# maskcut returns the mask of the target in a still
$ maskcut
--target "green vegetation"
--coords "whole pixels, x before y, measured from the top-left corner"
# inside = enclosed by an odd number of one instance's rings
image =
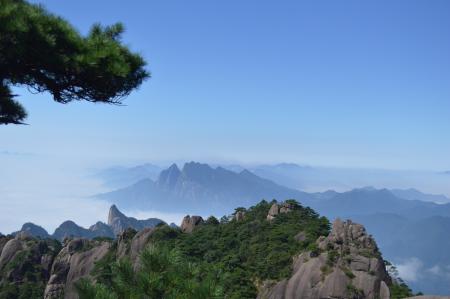
[[[255,298],[257,293],[256,283],[267,279],[278,280],[289,276],[291,272],[292,256],[310,248],[318,237],[329,233],[329,223],[327,219],[319,216],[311,209],[305,208],[294,202],[292,212],[279,214],[275,219],[269,222],[266,217],[273,202],[263,201],[247,210],[238,209],[246,214],[242,221],[229,220],[233,217],[222,217],[220,224],[216,219],[210,218],[202,225],[198,227],[190,234],[185,234],[168,226],[160,227],[153,234],[150,242],[164,249],[161,255],[167,255],[167,251],[200,271],[193,271],[194,275],[183,274],[183,269],[178,272],[186,276],[187,281],[205,281],[205,277],[215,293],[222,289],[224,298]],[[106,289],[113,290],[113,295],[122,298],[135,298],[130,294],[125,297],[121,297],[120,290],[115,291],[115,285],[122,280],[119,264],[127,269],[129,262],[121,261],[117,264],[114,260],[114,253],[106,257],[96,265],[95,276],[98,282],[95,286],[84,283],[80,291],[90,294],[95,291],[104,294]],[[171,271],[177,267],[168,266],[160,271],[153,270],[150,266],[138,272],[130,282],[130,288],[136,288],[136,278],[142,275],[148,275],[155,278],[159,275],[164,275],[160,279],[168,279],[174,286],[172,291],[181,295],[186,289],[181,285],[170,280],[173,275],[179,275]],[[300,243],[293,238],[300,230],[306,234],[306,239]],[[143,265],[148,258],[148,252],[142,255]],[[92,297],[96,298],[116,298],[114,297]],[[205,286],[197,285],[200,290]],[[179,266],[181,270],[186,266]],[[189,294],[184,297],[189,298]]]
[[[344,272],[347,277],[351,279],[355,278],[355,276],[351,269],[347,268],[349,267],[341,266],[341,270]]]
[[[140,85],[150,75],[144,70],[145,62],[141,56],[132,52],[120,42],[120,37],[124,30],[123,25],[119,23],[111,26],[103,27],[97,24],[93,26],[89,34],[85,37],[81,36],[76,29],[63,19],[47,12],[42,6],[30,4],[23,0],[0,0],[0,124],[21,124],[28,115],[20,103],[14,100],[10,87],[16,85],[22,85],[39,92],[50,92],[56,102],[67,103],[76,100],[119,104],[123,98]]]
[[[361,299],[365,298],[364,292],[361,290],[357,288],[353,285],[352,284],[348,284],[347,286],[347,290],[349,298],[352,299]]]
[[[45,269],[41,261],[41,255],[47,255],[52,258],[61,250],[61,246],[59,242],[55,240],[34,240],[27,241],[27,248],[17,252],[14,257],[0,272],[0,298],[10,299],[18,299],[41,298],[44,292],[45,285],[49,277],[49,269]]]
[[[117,262],[111,261],[108,266],[114,274],[111,277],[108,284],[94,284],[86,279],[81,280],[77,285],[78,293],[80,299],[110,298],[132,299],[130,298],[154,298],[181,299],[196,298],[200,299],[223,298],[223,294],[222,290],[218,284],[220,273],[213,270],[202,265],[186,262],[178,251],[159,247],[149,247],[141,254],[139,271],[135,271],[131,262],[126,259]],[[107,256],[108,261],[112,256]],[[104,275],[101,280],[105,281]]]

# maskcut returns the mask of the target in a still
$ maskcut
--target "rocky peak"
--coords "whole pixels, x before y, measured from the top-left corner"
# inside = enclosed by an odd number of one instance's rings
[[[183,178],[189,180],[195,181],[200,183],[203,182],[209,182],[210,178],[214,176],[215,172],[216,171],[207,164],[204,164],[196,162],[189,162],[184,165],[182,171]]]
[[[329,236],[324,239],[319,241],[319,248],[324,249],[328,246],[333,246],[341,249],[362,248],[367,251],[374,255],[379,255],[378,249],[374,240],[371,236],[368,235],[363,225],[358,224],[351,221],[352,220],[343,221],[337,218],[333,223],[331,232],[330,232]]]
[[[112,205],[110,208],[108,216],[108,225],[110,225],[111,226],[114,220],[114,219],[119,218],[126,218],[126,216],[122,213],[120,212],[116,206],[117,205]]]
[[[392,283],[376,245],[372,237],[368,235],[364,227],[351,221],[342,221],[338,219],[333,224],[332,230],[328,236],[319,238],[316,243],[316,247],[310,251],[301,254],[294,260],[293,272],[290,278],[281,281],[270,287],[263,287],[258,298],[277,299],[312,298],[351,298],[360,299],[364,298],[373,299],[377,298],[384,299],[389,299],[390,295],[388,286]]]
[[[176,164],[172,164],[169,168],[165,170],[160,173],[158,181],[158,185],[162,187],[163,188],[170,190],[174,188],[181,174],[180,170]]]
[[[189,233],[191,233],[197,226],[201,225],[204,221],[202,217],[200,216],[192,216],[188,215],[184,217],[181,224],[181,228],[182,232]]]
[[[151,218],[144,220],[138,220],[132,217],[128,217],[119,211],[115,205],[111,206],[108,218],[108,224],[112,231],[115,237],[120,234],[128,228],[132,228],[136,230],[140,230],[147,227],[154,227],[161,223],[165,223],[161,220],[156,218]]]

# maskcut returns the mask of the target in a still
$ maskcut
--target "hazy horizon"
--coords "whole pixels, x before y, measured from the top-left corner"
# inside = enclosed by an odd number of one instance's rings
[[[0,162],[9,172],[0,172],[0,187],[2,210],[6,212],[0,220],[0,233],[9,233],[19,230],[23,223],[30,222],[43,226],[50,233],[65,220],[72,220],[84,227],[88,227],[98,221],[106,221],[110,204],[90,197],[96,194],[111,191],[115,189],[105,185],[100,178],[94,175],[100,171],[115,166],[131,167],[147,163],[156,164],[162,168],[167,167],[176,162],[180,168],[185,163],[195,159],[168,161],[154,161],[119,163],[112,163],[89,161],[82,163],[77,160],[67,160],[55,157],[36,156],[30,154],[8,153],[0,153]],[[313,169],[324,170],[336,170],[341,177],[343,173],[347,176],[343,181],[350,185],[331,186],[325,181],[323,188],[318,183],[307,188],[297,188],[308,192],[325,191],[331,188],[341,192],[361,187],[372,186],[379,188],[415,188],[426,193],[443,194],[450,198],[450,187],[445,183],[448,179],[448,175],[442,175],[432,171],[417,171],[415,177],[412,171],[396,171],[365,168],[361,169],[350,169],[320,166],[316,166],[306,163],[301,163]],[[123,210],[127,215],[142,218],[157,217],[169,222],[179,223],[184,215],[178,214],[162,213],[158,211],[133,211]],[[239,165],[247,167],[274,163],[237,163],[237,161],[212,161],[197,160],[197,162],[206,163],[213,165]],[[423,177],[434,175],[442,180],[438,182],[430,180],[423,182]],[[309,180],[314,182],[315,176]],[[357,178],[364,177],[363,181]],[[332,172],[331,177],[335,176]]]

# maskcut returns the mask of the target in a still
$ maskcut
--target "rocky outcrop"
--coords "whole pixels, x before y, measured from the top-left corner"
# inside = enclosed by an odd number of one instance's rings
[[[13,238],[3,236],[0,240],[0,286],[0,292],[3,287],[25,284],[31,285],[36,283],[36,280],[44,283],[49,279],[50,271],[54,258],[57,254],[60,248],[59,243],[53,240],[48,239],[44,240],[38,239],[31,237],[29,233],[25,232],[20,232]],[[44,292],[43,288],[43,284],[34,286],[37,289],[42,286],[42,293]]]
[[[81,277],[88,277],[94,266],[95,262],[104,257],[110,248],[110,243],[106,242],[101,242],[83,239],[76,239],[68,241],[56,257],[52,267],[50,278],[45,289],[44,298],[48,299],[58,298],[73,299],[78,298],[75,288],[75,284]]]
[[[0,256],[1,254],[3,249],[7,242],[11,239],[13,238],[9,236],[9,237],[3,235],[1,236],[0,237]]]
[[[139,255],[149,243],[149,240],[151,236],[155,230],[154,228],[145,228],[137,233],[133,238],[131,241],[130,250],[130,257],[133,262],[139,261],[138,260]]]
[[[23,249],[23,245],[22,242],[15,238],[8,241],[4,246],[1,252],[0,259],[0,270],[1,270]]]
[[[108,224],[111,228],[115,236],[119,235],[123,232],[128,228],[132,228],[136,230],[141,230],[145,228],[150,228],[155,227],[160,224],[164,224],[164,221],[156,218],[151,218],[144,220],[138,220],[132,217],[128,217],[121,213],[115,205],[112,205],[109,211],[108,220]]]
[[[201,225],[204,221],[202,217],[200,216],[192,216],[188,215],[184,217],[181,224],[181,231],[185,233],[191,233],[197,226]]]
[[[270,209],[267,216],[267,220],[271,221],[272,220],[278,215],[282,213],[287,213],[293,210],[294,208],[292,205],[286,202],[282,203],[279,203],[281,204],[275,203],[273,204]]]
[[[235,213],[234,218],[236,221],[240,221],[244,220],[245,214],[245,212],[243,211],[239,211]]]
[[[391,281],[375,242],[366,232],[363,226],[349,221],[336,220],[333,224],[332,230],[329,236],[319,238],[312,250],[303,253],[296,257],[293,267],[293,272],[290,278],[271,285],[261,287],[258,298],[273,299],[322,298],[348,298],[389,299],[390,295],[388,286]]]

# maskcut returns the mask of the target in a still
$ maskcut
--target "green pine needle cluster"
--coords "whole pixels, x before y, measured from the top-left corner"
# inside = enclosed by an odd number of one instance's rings
[[[120,42],[120,38],[125,28],[120,23],[110,26],[103,27],[98,24],[94,25],[87,36],[83,36],[65,20],[48,12],[41,5],[33,5],[23,0],[0,0],[0,124],[15,124],[22,123],[26,116],[25,111],[18,102],[14,101],[9,88],[15,85],[26,86],[37,92],[50,92],[56,102],[67,103],[76,100],[120,104],[122,99],[149,77],[149,73],[144,68],[145,62],[140,55],[132,52]]]

